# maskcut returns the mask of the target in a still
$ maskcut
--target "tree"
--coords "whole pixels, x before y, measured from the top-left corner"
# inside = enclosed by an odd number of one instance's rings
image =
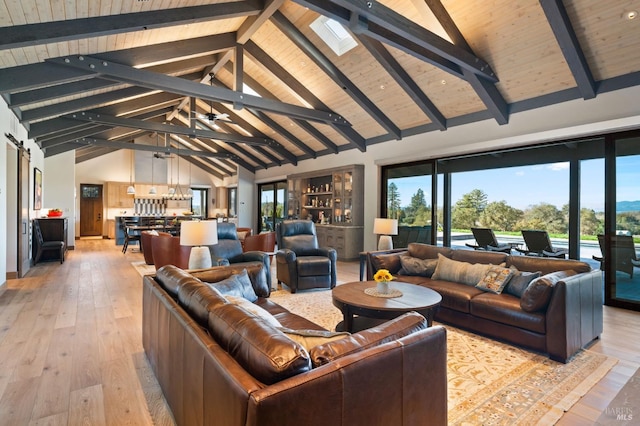
[[[603,228],[603,223],[598,219],[594,210],[586,208],[582,208],[580,214],[580,231],[581,235],[597,235]]]
[[[463,195],[461,199],[457,201],[452,210],[452,227],[459,229],[468,229],[475,226],[479,219],[481,214],[485,209],[487,205],[487,195],[481,190],[475,189],[470,192]]]
[[[567,224],[564,213],[555,206],[548,203],[539,203],[541,204],[534,205],[525,210],[522,220],[515,226],[521,229],[530,229],[545,230],[550,233],[566,234],[568,230]]]
[[[523,217],[524,213],[520,210],[507,205],[505,201],[503,200],[498,202],[492,202],[487,205],[480,217],[480,221],[481,225],[495,230],[508,231],[516,230],[516,225]]]
[[[401,212],[402,214],[400,203],[400,194],[397,187],[392,181],[388,186],[387,199],[387,208],[388,212],[387,214],[388,218],[391,218],[400,220]]]
[[[423,217],[425,212],[427,208],[424,192],[420,187],[412,197],[410,203],[411,204],[404,209],[404,221],[408,224],[415,224],[418,216]]]

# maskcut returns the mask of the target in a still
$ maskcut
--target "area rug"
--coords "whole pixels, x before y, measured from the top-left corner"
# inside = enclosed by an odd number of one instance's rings
[[[588,350],[581,351],[567,364],[558,363],[545,356],[445,325],[447,331],[448,361],[447,359],[449,425],[518,425],[553,424],[614,366],[617,360]],[[330,291],[323,290],[298,292],[293,294],[286,290],[279,290],[271,292],[271,299],[282,306],[330,330],[334,330],[337,323],[342,320],[342,314],[332,303]],[[142,275],[153,273],[155,269],[141,262],[132,262],[133,267]]]
[[[614,366],[617,360],[588,350],[581,351],[567,364],[558,363],[545,356],[445,325],[447,329],[448,351],[448,407],[449,425],[518,425],[553,424]],[[296,313],[332,330],[342,318],[340,311],[332,304],[330,291],[309,291],[292,294],[284,289],[272,292],[273,301]]]

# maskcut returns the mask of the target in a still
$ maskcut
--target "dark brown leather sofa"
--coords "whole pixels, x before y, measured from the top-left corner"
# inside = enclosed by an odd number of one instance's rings
[[[405,249],[371,252],[367,254],[367,279],[371,280],[374,273],[379,269],[388,269],[399,281],[413,283],[430,288],[440,293],[443,298],[441,305],[435,316],[435,320],[442,322],[548,354],[550,358],[562,362],[567,362],[574,354],[601,334],[603,327],[603,285],[601,270],[591,271],[590,265],[581,261],[536,257],[484,251],[461,250],[416,243],[412,243]],[[418,275],[406,275],[406,270],[401,270],[403,260],[414,258],[423,260],[438,259],[438,253],[449,259],[472,264],[482,264],[503,265],[527,272],[539,272],[543,278],[547,277],[547,286],[542,288],[545,294],[529,292],[526,299],[504,292],[497,294],[482,290],[472,285],[430,278],[431,271]],[[532,298],[537,297],[541,300],[543,295],[549,301],[538,306],[530,306]],[[529,309],[523,310],[523,302]],[[399,256],[410,256],[403,259]]]
[[[430,425],[447,425],[446,331],[442,326],[427,327],[425,318],[416,313],[410,313],[372,329],[350,335],[335,342],[314,347],[308,351],[285,336],[281,330],[250,314],[247,310],[229,303],[206,283],[218,283],[245,270],[233,265],[187,272],[168,264],[153,275],[143,277],[143,344],[145,352],[178,425],[290,425],[321,426]],[[257,298],[254,303],[268,311],[286,328],[322,330],[318,325],[292,313],[268,299],[270,292],[262,265],[249,265],[246,269]]]

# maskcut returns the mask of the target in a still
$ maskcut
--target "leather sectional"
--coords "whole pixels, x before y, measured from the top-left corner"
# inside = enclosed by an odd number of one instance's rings
[[[337,425],[447,425],[446,330],[441,326],[427,327],[425,318],[416,313],[410,313],[374,328],[349,335],[334,336],[309,320],[292,313],[269,299],[270,291],[263,266],[259,263],[245,266],[222,266],[200,271],[184,271],[170,264],[160,269],[155,274],[143,277],[143,344],[145,352],[178,425]],[[319,336],[321,343],[307,347],[289,337],[299,333],[305,336]],[[257,306],[267,315],[253,313]]]
[[[460,250],[417,243],[412,243],[405,249],[371,252],[367,253],[367,279],[371,280],[377,269],[387,269],[400,281],[424,286],[439,292],[444,298],[435,316],[435,320],[548,354],[550,358],[565,363],[582,348],[601,335],[603,326],[603,278],[600,270],[592,271],[590,265],[580,261],[527,256],[485,251]],[[478,288],[475,284],[478,280],[464,283],[451,279],[451,272],[438,273],[438,267],[453,264],[459,268],[465,265],[470,270],[478,265],[497,265],[492,270],[509,269],[522,275],[541,276],[518,291],[510,291],[508,280],[506,290],[498,293]],[[423,269],[413,268],[416,263],[421,264]]]

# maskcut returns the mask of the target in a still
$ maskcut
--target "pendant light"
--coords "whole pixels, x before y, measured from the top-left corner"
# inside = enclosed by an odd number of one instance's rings
[[[132,195],[136,194],[135,193],[135,188],[133,185],[132,179],[134,151],[132,150],[131,149],[130,166],[130,184],[127,189],[127,194]]]

